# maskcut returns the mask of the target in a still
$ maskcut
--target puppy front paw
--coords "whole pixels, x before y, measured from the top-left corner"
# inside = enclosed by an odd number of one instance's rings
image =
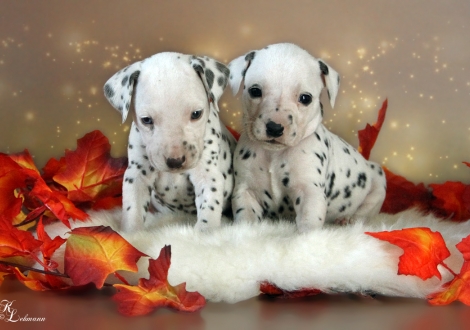
[[[335,225],[344,226],[354,224],[358,219],[358,218],[354,216],[349,216],[351,217],[340,218],[335,220],[334,223]]]
[[[215,228],[219,227],[220,223],[218,224],[215,222],[208,221],[204,219],[200,220],[197,221],[194,228],[198,231],[201,232],[209,232]]]

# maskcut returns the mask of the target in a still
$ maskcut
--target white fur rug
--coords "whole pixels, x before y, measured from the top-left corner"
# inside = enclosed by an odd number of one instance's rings
[[[284,290],[291,291],[306,288],[314,288],[327,292],[374,292],[382,295],[425,298],[429,294],[437,291],[453,277],[447,270],[440,268],[442,281],[434,277],[426,281],[414,276],[397,275],[398,259],[403,250],[391,244],[364,234],[364,232],[386,231],[412,227],[427,227],[442,234],[452,255],[445,262],[457,274],[464,260],[455,246],[463,238],[470,234],[470,221],[458,224],[447,221],[440,221],[431,216],[424,216],[415,211],[411,210],[393,216],[381,214],[369,220],[342,227],[328,227],[305,234],[298,234],[294,223],[265,221],[261,223],[232,225],[226,220],[222,227],[211,232],[201,233],[192,228],[195,219],[180,215],[168,217],[155,218],[145,231],[129,234],[119,233],[138,249],[156,259],[164,245],[171,245],[172,253],[169,281],[173,285],[186,282],[188,291],[198,291],[207,299],[213,301],[238,302],[260,294],[259,283],[267,281]],[[117,231],[120,210],[91,213],[90,222],[73,222],[72,227],[101,225],[110,226]],[[137,274],[125,273],[125,277],[135,284],[140,277],[148,277],[146,257],[139,260],[139,270]],[[60,223],[45,228],[53,238],[57,235],[66,236],[68,229]],[[63,259],[63,247],[54,257],[59,264]]]

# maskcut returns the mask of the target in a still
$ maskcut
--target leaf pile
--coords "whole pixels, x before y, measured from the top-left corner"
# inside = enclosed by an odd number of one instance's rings
[[[13,155],[0,154],[0,286],[6,276],[13,276],[27,287],[35,291],[75,289],[88,286],[91,282],[98,288],[104,287],[107,276],[116,276],[123,284],[114,285],[117,291],[113,298],[117,303],[119,312],[128,316],[145,315],[163,306],[183,311],[197,311],[205,305],[205,298],[198,293],[187,292],[184,283],[172,287],[166,278],[171,261],[171,250],[169,246],[163,248],[158,259],[149,259],[149,279],[139,279],[138,285],[129,285],[120,271],[137,271],[137,262],[142,257],[147,257],[109,227],[82,227],[71,230],[69,238],[49,237],[43,227],[50,222],[61,221],[70,228],[70,219],[81,221],[86,219],[88,210],[110,209],[122,205],[121,192],[124,171],[127,166],[127,158],[111,158],[110,145],[106,137],[99,131],[93,131],[77,141],[77,150],[66,150],[64,157],[50,160],[40,172],[28,151]],[[459,274],[455,274],[444,262],[450,254],[441,235],[426,228],[411,228],[402,230],[366,234],[398,246],[404,250],[398,265],[398,274],[417,276],[424,280],[433,276],[442,277],[437,267],[443,267],[454,275],[454,279],[445,285],[444,291],[429,296],[430,304],[440,305],[459,300],[470,306],[470,235],[456,246],[463,255],[465,261]],[[441,184],[416,184],[385,169],[388,187],[382,212],[395,213],[414,207],[454,220],[470,219],[470,186],[460,182],[448,182]],[[385,119],[388,104],[386,99],[379,111],[378,121],[359,132],[359,151],[368,159]],[[285,298],[303,297],[321,293],[314,288],[307,288],[292,292],[285,291],[268,282],[260,283],[260,293]],[[65,243],[64,270],[59,270],[57,263],[52,260],[53,253]],[[36,238],[31,232],[35,228]]]
[[[462,221],[470,219],[470,184],[448,181],[442,184],[431,184],[427,187],[422,183],[416,184],[399,175],[394,174],[385,167],[385,171],[387,182],[387,188],[386,197],[381,212],[395,214],[410,208],[417,208],[425,212],[431,212],[439,217],[453,219],[451,220]],[[389,101],[385,100],[379,112],[377,122],[372,126],[367,124],[365,129],[358,132],[359,142],[358,151],[368,160],[372,150],[384,121]],[[464,161],[463,163],[470,167],[470,163]]]

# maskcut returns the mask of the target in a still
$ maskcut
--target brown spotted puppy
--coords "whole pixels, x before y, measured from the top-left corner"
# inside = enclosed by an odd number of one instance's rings
[[[202,230],[219,226],[222,212],[230,207],[230,199],[233,186],[232,163],[232,153],[236,142],[219,119],[217,103],[227,83],[229,71],[226,66],[210,58],[168,52],[158,54],[129,66],[118,72],[107,81],[104,87],[105,95],[112,106],[121,112],[124,121],[128,114],[133,99],[134,105],[133,122],[130,132],[128,148],[129,166],[125,173],[123,187],[123,208],[122,229],[126,231],[135,230],[143,227],[148,212],[153,208],[162,213],[170,213],[178,210],[197,215],[197,227]]]
[[[386,183],[384,173],[378,164],[365,160],[355,149],[340,138],[330,132],[322,125],[323,111],[320,96],[323,87],[327,88],[332,107],[339,89],[339,75],[324,62],[313,57],[309,53],[295,45],[285,43],[268,46],[264,49],[251,52],[232,61],[229,66],[231,72],[230,83],[235,95],[243,84],[243,131],[234,154],[235,185],[232,202],[235,221],[255,221],[266,216],[276,218],[282,217],[295,218],[299,231],[303,232],[322,226],[325,222],[352,221],[356,218],[378,213],[385,197]]]

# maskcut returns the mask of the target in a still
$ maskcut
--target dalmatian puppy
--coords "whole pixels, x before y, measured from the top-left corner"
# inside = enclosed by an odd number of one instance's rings
[[[378,214],[385,197],[386,183],[384,173],[378,164],[365,160],[355,149],[340,138],[330,132],[322,125],[323,109],[320,99],[321,90],[326,86],[332,108],[339,89],[339,75],[323,61],[313,57],[306,51],[293,44],[283,43],[269,46],[261,50],[252,51],[233,60],[229,65],[231,74],[229,82],[235,95],[243,83],[242,101],[243,105],[243,130],[234,154],[235,185],[232,200],[232,208],[236,221],[256,221],[263,217],[280,218],[294,218],[300,233],[323,226],[325,222],[349,223],[360,217]]]
[[[164,52],[135,63],[114,74],[104,85],[104,94],[113,107],[121,113],[124,123],[134,102],[132,109],[133,121],[130,131],[128,146],[129,166],[125,172],[123,186],[123,205],[122,230],[131,231],[143,228],[148,213],[155,210],[166,214],[178,211],[197,215],[196,227],[202,230],[220,226],[222,212],[230,207],[230,200],[233,187],[233,177],[232,156],[236,143],[233,137],[219,119],[217,103],[227,85],[229,70],[225,65],[207,57],[200,57],[170,52]]]

